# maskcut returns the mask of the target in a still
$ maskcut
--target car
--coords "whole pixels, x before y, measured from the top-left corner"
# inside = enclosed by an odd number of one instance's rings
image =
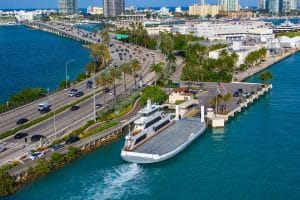
[[[71,89],[71,90],[68,95],[68,96],[72,97],[77,96],[75,95],[79,92],[78,91],[77,89]]]
[[[106,87],[105,89],[104,87],[104,93],[109,93],[110,91],[110,89]]]
[[[29,121],[27,118],[21,118],[15,123],[18,125],[24,124],[25,123]]]
[[[139,76],[139,74],[135,74],[134,77],[134,78],[138,78]]]
[[[44,156],[45,154],[42,152],[36,152],[32,153],[29,157],[30,160],[35,160]]]
[[[236,91],[239,92],[241,94],[243,94],[243,91],[245,91],[241,88],[240,88]]]
[[[109,91],[108,94],[112,96],[114,95],[113,91]]]
[[[240,94],[237,90],[235,93],[234,91],[233,97],[239,97],[240,95]]]
[[[87,81],[86,86],[88,89],[91,89],[93,85],[93,81],[92,80],[88,80],[90,81]]]
[[[80,109],[81,108],[77,105],[75,105],[71,107],[71,111],[75,111]]]
[[[31,142],[36,142],[42,140],[40,139],[45,139],[46,137],[42,135],[38,134],[36,134],[31,137]]]
[[[246,98],[250,96],[250,94],[246,91],[244,91],[242,95],[244,96],[242,97],[246,97]]]
[[[51,149],[52,152],[56,151],[64,147],[66,145],[62,144],[56,144],[52,146]]]
[[[104,105],[99,103],[95,105],[96,109],[98,109],[102,107],[104,107],[102,106]]]
[[[0,145],[0,153],[1,153],[7,150],[7,148],[3,146]]]
[[[80,97],[84,95],[84,92],[81,91],[79,92],[75,95],[76,97]]]
[[[17,133],[15,136],[14,134],[14,139],[21,139],[28,136],[28,134],[23,132],[21,132]]]
[[[68,144],[66,145],[74,143],[80,140],[81,139],[77,136],[74,136],[70,137],[70,138],[66,140],[65,144]]]

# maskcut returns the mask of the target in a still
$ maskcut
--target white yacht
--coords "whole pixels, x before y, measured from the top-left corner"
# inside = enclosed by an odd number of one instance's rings
[[[169,115],[164,114],[160,109],[160,105],[152,105],[149,99],[145,108],[139,111],[140,117],[134,122],[135,126],[133,131],[126,135],[125,140],[125,144],[120,155],[125,161],[137,163],[153,163],[162,161],[170,158],[176,155],[184,149],[206,130],[206,124],[204,120],[204,107],[201,107],[201,120],[197,118],[191,118],[179,119],[178,110],[178,106],[177,106],[175,119],[171,119]]]

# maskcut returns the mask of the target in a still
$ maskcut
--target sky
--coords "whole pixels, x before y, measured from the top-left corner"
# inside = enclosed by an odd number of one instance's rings
[[[58,6],[58,0],[0,0],[0,10],[3,9],[12,9],[25,8],[23,9],[32,8],[57,8]],[[131,6],[131,5],[139,7],[143,7],[148,6],[155,7],[168,6],[166,7],[179,6],[187,6],[195,3],[199,3],[199,0],[125,0],[126,2],[126,6]],[[89,6],[89,5],[94,6],[102,6],[102,0],[78,0],[79,2],[79,7],[81,8],[85,8]],[[240,0],[241,4],[243,5],[252,6],[256,6],[256,4],[257,0]],[[206,0],[206,2],[212,4],[216,4],[219,0]]]

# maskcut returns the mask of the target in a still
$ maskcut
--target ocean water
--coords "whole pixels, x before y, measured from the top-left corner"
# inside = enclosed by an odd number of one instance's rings
[[[30,29],[24,26],[0,26],[0,88],[1,94],[0,99],[0,103],[6,102],[9,96],[27,87],[37,87],[48,88],[52,90],[56,89],[61,81],[65,79],[65,62],[71,59],[75,59],[75,62],[68,65],[68,73],[70,80],[74,80],[79,73],[85,71],[85,66],[89,59],[89,51],[80,43],[48,33]]]
[[[282,199],[297,200],[300,196],[300,127],[299,119],[300,113],[300,92],[299,88],[300,82],[299,73],[300,53],[274,65],[269,69],[273,74],[273,90],[234,118],[222,129],[215,131],[210,129],[190,146],[175,158],[158,164],[142,165],[127,163],[121,160],[120,153],[123,143],[123,139],[86,155],[61,169],[54,172],[50,175],[34,182],[6,200],[38,200],[42,199],[57,200],[69,199],[76,200],[94,200],[115,199],[142,200],[146,199],[161,200],[201,199],[210,200],[220,199],[227,200],[254,199],[259,200],[274,199]],[[248,81],[257,81],[257,77],[253,77]]]

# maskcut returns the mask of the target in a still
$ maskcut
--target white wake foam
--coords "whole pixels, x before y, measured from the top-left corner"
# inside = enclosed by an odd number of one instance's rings
[[[96,177],[97,181],[90,185],[84,185],[85,195],[85,199],[96,200],[118,199],[122,199],[127,196],[131,194],[141,194],[147,191],[143,186],[144,175],[143,170],[139,165],[131,163],[133,164],[126,164],[118,166],[109,170],[103,170],[98,173]]]

